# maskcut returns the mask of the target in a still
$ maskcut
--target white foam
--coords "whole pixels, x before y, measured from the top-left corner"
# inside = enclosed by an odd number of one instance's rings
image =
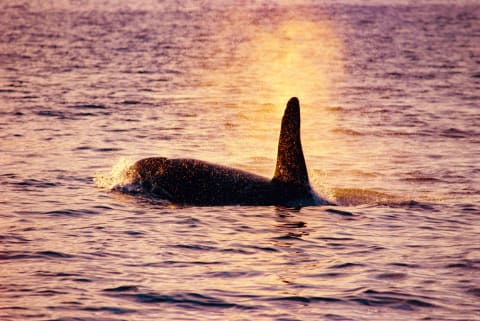
[[[132,169],[133,161],[127,158],[122,157],[114,164],[110,172],[106,173],[97,172],[95,175],[94,180],[96,187],[103,189],[112,190],[122,191],[123,192],[134,193],[139,191],[139,186],[135,184],[134,177],[134,173]]]

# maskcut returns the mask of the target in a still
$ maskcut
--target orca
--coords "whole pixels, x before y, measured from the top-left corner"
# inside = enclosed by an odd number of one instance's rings
[[[200,206],[245,205],[299,207],[317,205],[334,205],[316,195],[310,184],[300,138],[300,107],[298,98],[292,97],[288,102],[282,119],[276,166],[273,178],[270,179],[241,170],[194,159],[170,159],[162,157],[152,157],[139,160],[131,168],[135,184],[139,184],[144,192],[152,196],[164,199],[174,204]]]

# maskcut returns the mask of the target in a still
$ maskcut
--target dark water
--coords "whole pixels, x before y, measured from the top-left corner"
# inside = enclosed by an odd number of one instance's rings
[[[343,4],[219,2],[198,3],[103,1],[40,2],[2,1],[0,5],[0,320],[480,320],[480,105],[480,6],[474,2],[451,4]],[[302,104],[302,137],[311,179],[316,191],[340,206],[310,207],[294,210],[272,207],[174,207],[163,202],[110,191],[111,186],[129,187],[122,171],[135,160],[148,156],[193,157],[240,168],[268,176],[272,176],[281,114],[289,96],[298,96]]]

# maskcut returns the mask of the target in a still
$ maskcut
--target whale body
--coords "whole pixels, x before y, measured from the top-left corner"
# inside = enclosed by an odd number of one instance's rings
[[[278,148],[277,161],[274,176],[270,179],[241,170],[194,159],[170,159],[162,157],[156,157],[146,158],[138,161],[131,167],[135,183],[140,184],[143,190],[150,195],[167,200],[175,204],[207,206],[222,205],[274,205],[294,207],[331,204],[316,194],[310,185],[301,143],[300,132],[300,106],[297,98],[293,97],[288,102],[282,120]]]

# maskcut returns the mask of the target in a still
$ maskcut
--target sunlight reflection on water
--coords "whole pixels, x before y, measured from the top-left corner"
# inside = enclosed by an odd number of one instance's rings
[[[287,100],[293,96],[299,96],[302,108],[303,138],[307,158],[326,155],[334,148],[325,137],[335,126],[336,115],[325,108],[333,104],[332,98],[335,94],[335,85],[343,76],[343,49],[342,44],[329,20],[319,12],[316,12],[315,21],[311,20],[301,12],[292,11],[269,14],[270,19],[258,26],[256,19],[250,24],[244,23],[248,14],[239,9],[225,14],[233,24],[227,31],[223,31],[219,41],[221,45],[214,41],[206,45],[224,47],[232,40],[237,45],[230,50],[224,64],[213,66],[201,76],[201,83],[210,88],[217,88],[215,93],[222,102],[227,96],[231,101],[224,107],[232,110],[232,118],[228,120],[227,137],[225,137],[226,148],[230,155],[239,157],[232,164],[248,164],[265,157],[271,164],[275,159],[281,116]],[[266,176],[271,176],[273,169],[272,165],[270,169],[261,169],[261,173]],[[220,117],[224,118],[228,113],[224,108]]]

